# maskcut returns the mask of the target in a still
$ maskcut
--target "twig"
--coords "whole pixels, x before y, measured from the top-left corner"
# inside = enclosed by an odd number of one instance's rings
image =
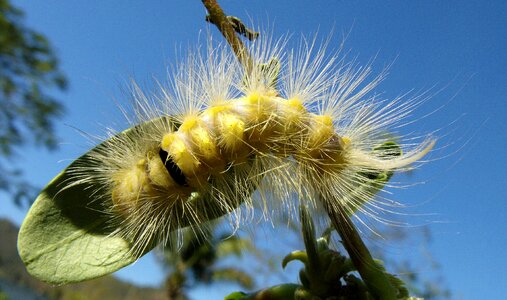
[[[222,9],[216,0],[202,0],[202,1],[208,12],[207,20],[215,25],[219,30],[225,38],[244,67],[248,72],[252,66],[252,61],[245,46],[236,34],[236,33],[230,21],[224,13]]]
[[[248,39],[248,40],[253,41],[259,36],[259,32],[254,31],[246,27],[242,21],[238,18],[233,16],[226,16],[226,17],[233,28],[235,32],[243,36]],[[206,16],[206,21],[212,23],[211,19],[209,15]]]

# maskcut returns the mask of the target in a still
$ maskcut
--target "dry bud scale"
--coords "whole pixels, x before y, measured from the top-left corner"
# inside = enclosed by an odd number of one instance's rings
[[[208,50],[188,55],[186,62],[179,65],[168,85],[162,87],[158,96],[148,97],[134,84],[133,90],[137,116],[130,129],[113,135],[73,163],[48,185],[36,201],[22,227],[19,242],[20,253],[32,274],[46,281],[57,283],[73,282],[107,274],[135,260],[159,243],[168,241],[171,234],[185,227],[197,230],[207,221],[229,214],[234,226],[239,226],[245,217],[251,218],[256,207],[261,209],[263,217],[269,217],[278,211],[294,212],[301,201],[316,211],[322,208],[322,201],[329,201],[325,207],[337,207],[352,214],[358,210],[377,219],[377,211],[384,209],[380,200],[373,199],[375,191],[360,188],[373,184],[366,174],[404,170],[427,154],[435,143],[429,136],[417,144],[399,144],[404,153],[393,155],[393,148],[380,146],[392,141],[390,130],[403,124],[420,101],[399,99],[392,101],[380,100],[371,92],[383,78],[384,73],[371,79],[371,69],[346,63],[335,54],[326,55],[326,44],[317,47],[315,39],[310,41],[302,39],[297,50],[287,50],[288,39],[274,40],[267,36],[252,43],[249,49],[255,65],[247,73],[226,46],[208,45]],[[79,256],[71,262],[60,258],[74,251],[59,253],[59,246],[49,247],[54,240],[50,232],[33,237],[37,226],[51,226],[52,222],[62,222],[76,230],[85,231],[82,235],[93,234],[92,249],[98,256],[96,264],[80,261]],[[92,215],[81,220],[69,207],[74,205],[80,209],[93,211]],[[84,268],[84,275],[62,274],[61,269]],[[42,259],[51,272],[40,271]],[[120,246],[107,248],[108,243],[114,239]],[[47,266],[57,263],[65,266]]]

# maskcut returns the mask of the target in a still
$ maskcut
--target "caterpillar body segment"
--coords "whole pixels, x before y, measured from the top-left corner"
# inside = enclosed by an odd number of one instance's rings
[[[301,103],[293,99],[289,100],[274,96],[267,96],[256,94],[228,101],[228,104],[206,109],[197,117],[192,116],[185,119],[177,131],[168,133],[162,138],[160,149],[165,151],[170,159],[179,167],[190,187],[201,189],[208,185],[208,177],[213,176],[219,176],[226,171],[227,166],[240,164],[253,155],[270,155],[282,158],[289,156],[293,156],[304,163],[312,161],[316,164],[321,164],[321,168],[335,168],[344,163],[342,155],[346,143],[334,131],[331,117],[311,114],[305,110]]]
[[[399,128],[418,104],[417,99],[403,102],[399,98],[391,102],[369,95],[384,75],[377,76],[370,82],[366,82],[372,70],[368,67],[356,69],[334,55],[326,56],[324,47],[318,48],[313,41],[303,41],[298,51],[284,50],[287,41],[274,42],[268,38],[254,43],[250,48],[255,63],[248,75],[227,48],[213,47],[205,54],[190,54],[187,62],[180,65],[167,87],[162,87],[159,96],[148,98],[136,86],[134,93],[139,119],[134,133],[116,135],[105,142],[104,151],[90,153],[95,165],[75,168],[76,178],[86,181],[101,181],[105,187],[100,200],[110,203],[111,222],[118,228],[115,232],[133,243],[133,251],[140,254],[151,241],[167,242],[172,232],[188,226],[197,231],[207,221],[229,214],[236,229],[245,216],[251,217],[255,207],[261,208],[264,218],[280,211],[296,213],[299,202],[319,211],[323,200],[327,207],[334,207],[351,214],[359,211],[381,221],[379,214],[389,210],[389,204],[374,197],[395,171],[403,171],[428,153],[436,142],[427,137],[417,145],[403,143],[403,135],[393,147],[390,128]]]

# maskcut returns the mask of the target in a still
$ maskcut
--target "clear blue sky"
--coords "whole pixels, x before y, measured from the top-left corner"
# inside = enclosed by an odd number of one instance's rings
[[[247,20],[251,18],[274,28],[275,35],[290,32],[296,35],[318,32],[325,36],[334,29],[334,44],[339,45],[342,32],[350,32],[344,47],[364,65],[375,57],[374,66],[378,71],[394,61],[388,78],[378,89],[387,97],[394,97],[410,90],[441,90],[414,117],[419,117],[442,106],[438,111],[423,119],[413,128],[421,133],[438,129],[439,147],[432,154],[432,161],[410,176],[399,176],[399,180],[407,183],[426,182],[421,185],[394,191],[396,200],[418,205],[412,212],[429,214],[417,220],[416,224],[429,223],[433,234],[432,251],[441,264],[444,276],[457,299],[496,299],[505,294],[503,284],[507,279],[507,260],[504,253],[507,248],[507,41],[507,2],[503,1],[289,1],[239,1],[221,0],[225,11]],[[114,126],[113,121],[122,119],[112,98],[122,101],[122,91],[129,76],[150,87],[153,77],[163,79],[167,76],[167,65],[174,62],[174,51],[196,43],[200,32],[206,29],[204,9],[200,0],[130,1],[27,1],[15,0],[14,4],[27,12],[27,24],[46,34],[54,46],[70,82],[69,92],[57,95],[67,107],[67,113],[56,129],[63,143],[58,151],[50,153],[33,147],[19,152],[18,165],[33,183],[43,186],[73,159],[87,150],[86,142],[73,127],[94,134],[101,134],[103,126]],[[140,283],[159,282],[162,277],[160,268],[149,257],[119,273],[122,278],[133,278]],[[0,215],[9,217],[19,224],[25,212],[12,207],[10,200],[2,193]],[[397,247],[395,251],[413,251]],[[214,29],[215,38],[221,38]]]

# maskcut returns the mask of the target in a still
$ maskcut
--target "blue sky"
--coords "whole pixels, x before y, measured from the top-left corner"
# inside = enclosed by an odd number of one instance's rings
[[[277,36],[285,33],[313,35],[316,31],[324,37],[334,30],[333,42],[338,47],[343,33],[348,33],[344,48],[362,64],[368,64],[374,56],[373,66],[378,72],[392,62],[389,76],[378,89],[386,97],[394,97],[408,91],[434,91],[434,96],[415,114],[416,119],[433,112],[419,121],[412,129],[418,132],[440,131],[435,133],[439,140],[437,149],[431,153],[431,161],[413,174],[395,177],[405,183],[422,183],[406,189],[394,191],[396,199],[415,206],[410,212],[420,214],[414,224],[429,224],[433,235],[431,250],[442,266],[443,275],[457,299],[497,299],[505,292],[499,284],[507,279],[507,261],[504,254],[507,247],[507,107],[507,4],[503,1],[262,1],[222,1],[225,11],[246,20],[252,19],[257,24],[268,24]],[[87,150],[87,142],[74,128],[93,134],[101,134],[103,126],[113,126],[122,119],[113,98],[121,103],[129,77],[148,87],[153,84],[153,78],[165,79],[169,65],[175,62],[175,51],[197,43],[198,38],[205,36],[204,8],[199,0],[157,1],[28,1],[15,0],[14,4],[25,10],[27,24],[44,33],[54,46],[70,82],[70,91],[58,95],[68,110],[57,126],[57,132],[61,139],[60,150],[49,153],[43,149],[28,147],[19,153],[17,166],[24,170],[26,178],[42,187],[72,160]],[[145,284],[160,282],[163,273],[150,256],[122,271],[119,276]],[[1,193],[0,215],[9,217],[19,224],[25,212],[13,207],[7,197]],[[413,251],[398,247],[389,251]],[[221,39],[220,35],[213,29],[214,38]]]

